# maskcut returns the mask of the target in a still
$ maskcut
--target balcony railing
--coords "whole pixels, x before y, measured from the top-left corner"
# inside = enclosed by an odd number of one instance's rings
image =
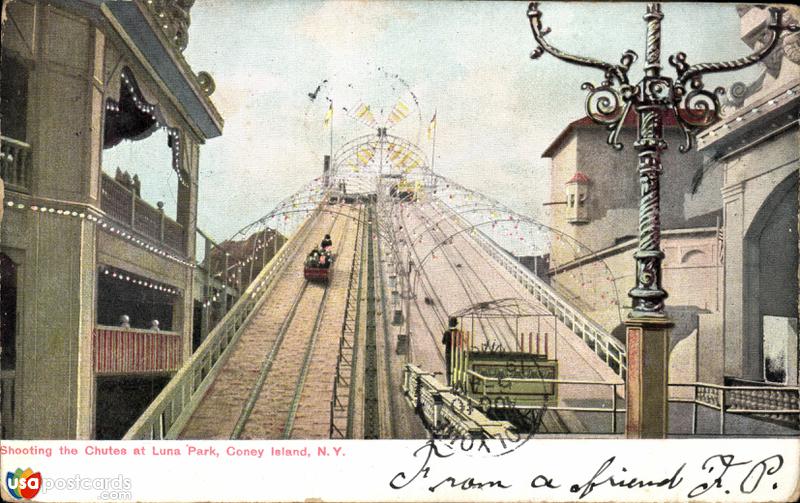
[[[0,175],[7,187],[17,191],[28,192],[30,188],[32,168],[32,161],[31,148],[29,144],[10,138],[4,136],[0,136],[1,151],[0,156]]]
[[[154,208],[137,196],[134,192],[107,175],[103,173],[101,191],[101,209],[119,223],[128,227],[157,243],[163,244],[182,255],[186,255],[185,232],[181,225],[165,216],[163,210]]]
[[[114,327],[97,325],[94,330],[93,335],[94,369],[97,374],[127,374],[161,372],[168,372],[177,370],[182,365],[182,339],[180,334],[173,332]]]

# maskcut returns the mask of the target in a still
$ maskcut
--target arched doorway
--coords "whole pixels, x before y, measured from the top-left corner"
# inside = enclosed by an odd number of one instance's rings
[[[743,292],[744,302],[744,368],[747,378],[796,385],[797,381],[798,262],[798,172],[794,171],[776,186],[761,206],[745,235],[743,250],[744,268]]]

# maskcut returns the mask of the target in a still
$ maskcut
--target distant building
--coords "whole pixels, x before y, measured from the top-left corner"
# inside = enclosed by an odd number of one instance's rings
[[[196,233],[199,146],[222,132],[222,119],[209,98],[214,86],[207,73],[195,74],[184,58],[189,20],[187,1],[19,0],[5,4],[2,52],[2,172],[6,205],[0,240],[2,275],[2,372],[2,437],[7,438],[119,438],[192,352],[193,272]],[[168,174],[172,169],[177,205],[174,217],[166,213],[161,202],[143,200],[138,190],[150,181],[114,177],[115,166],[103,166],[105,153],[122,142],[137,142],[155,137],[171,161],[162,167]],[[119,322],[125,315],[130,319],[130,329]],[[157,319],[160,332],[148,329]],[[132,358],[138,351],[148,358]]]
[[[221,243],[212,243],[207,237],[205,240],[206,248],[195,272],[195,317],[193,348],[196,349],[208,333],[224,316],[244,289],[256,278],[263,268],[288,239],[273,228],[264,228],[263,230],[255,231],[246,238],[238,240],[228,240]],[[203,301],[208,303],[207,309],[203,309]]]
[[[616,151],[606,143],[608,130],[587,117],[571,122],[546,149],[542,156],[551,159],[551,199],[545,203],[547,224],[557,232],[550,244],[549,262],[552,285],[609,331],[624,340],[623,322],[631,302],[626,293],[634,286],[635,265],[632,256],[638,242],[639,186],[636,151],[633,146],[636,134],[636,116],[632,111],[625,119],[619,139],[625,148]],[[678,150],[683,141],[683,136],[672,115],[666,115],[664,133],[669,147],[663,154],[661,225],[662,229],[662,246],[666,255],[664,263],[664,284],[670,295],[669,306],[680,318],[701,310],[718,310],[721,301],[718,226],[721,220],[721,171],[705,163],[701,154],[694,151],[682,155]],[[693,329],[690,321],[685,326],[689,333]]]

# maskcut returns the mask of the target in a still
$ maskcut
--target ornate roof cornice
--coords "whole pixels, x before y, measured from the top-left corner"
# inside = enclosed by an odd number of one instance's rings
[[[190,16],[189,12],[195,0],[138,0],[144,4],[157,20],[160,27],[172,44],[181,52],[185,50],[188,44],[188,31],[190,23]]]

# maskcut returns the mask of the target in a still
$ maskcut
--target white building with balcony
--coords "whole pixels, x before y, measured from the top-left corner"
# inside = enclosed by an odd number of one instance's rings
[[[2,438],[78,439],[119,437],[191,353],[195,295],[194,286],[199,145],[221,134],[223,121],[209,97],[215,87],[208,73],[195,74],[184,58],[192,0],[143,1],[92,0],[15,0],[6,6],[2,49],[2,153],[0,173],[5,184],[5,207],[0,238],[2,350]],[[139,159],[152,159],[150,170],[169,174],[174,201],[157,201],[149,193],[156,181],[147,178]]]

